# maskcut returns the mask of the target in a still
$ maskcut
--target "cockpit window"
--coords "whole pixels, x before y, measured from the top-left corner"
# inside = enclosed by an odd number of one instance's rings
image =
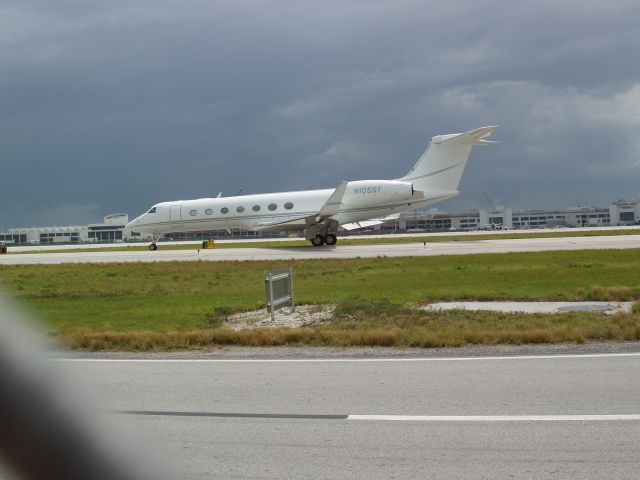
[[[149,214],[154,213],[156,213],[156,207],[151,208],[148,212]]]

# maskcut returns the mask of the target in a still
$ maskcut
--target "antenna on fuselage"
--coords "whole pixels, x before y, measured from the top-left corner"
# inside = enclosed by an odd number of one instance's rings
[[[241,187],[236,194],[236,196],[239,196],[240,194],[243,190]]]
[[[222,198],[222,192],[219,192],[217,196],[215,197],[218,198]]]

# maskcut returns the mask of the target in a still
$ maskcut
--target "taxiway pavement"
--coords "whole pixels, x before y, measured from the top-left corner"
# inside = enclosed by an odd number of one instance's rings
[[[636,479],[640,468],[640,383],[636,379],[640,366],[640,353],[437,358],[175,359],[75,359],[62,364],[104,399],[111,415],[125,418],[150,437],[149,444],[171,462],[182,478],[269,479],[296,478],[364,479],[379,478],[605,478]]]
[[[74,252],[66,251],[51,253],[29,253],[4,255],[0,256],[0,264],[44,264],[171,261],[282,260],[338,258],[359,258],[447,255],[485,253],[528,252],[557,250],[604,249],[617,249],[640,248],[640,235],[613,236],[486,240],[445,242],[362,245],[313,248],[309,247],[237,248],[178,250],[162,250],[162,243],[157,251]]]
[[[478,236],[496,236],[513,233],[524,234],[567,233],[586,232],[614,232],[613,235],[622,230],[634,231],[640,235],[640,229],[636,226],[605,226],[601,227],[589,227],[522,229],[514,230],[494,230],[488,231],[482,230],[437,232],[421,233],[423,232],[384,234],[365,234],[351,233],[347,236],[341,238],[355,239],[378,238],[423,238],[427,239],[454,235],[458,237],[467,237],[471,240]],[[10,251],[20,253],[57,250],[66,251],[93,249],[103,249],[107,247],[115,247],[144,245],[144,242],[128,243],[71,244],[30,245],[10,246]],[[215,239],[216,244],[236,244],[270,242],[287,242],[293,240],[298,240],[302,238],[290,237],[258,237],[250,238]],[[191,245],[196,249],[203,241],[183,240],[169,240],[161,242],[161,245]]]

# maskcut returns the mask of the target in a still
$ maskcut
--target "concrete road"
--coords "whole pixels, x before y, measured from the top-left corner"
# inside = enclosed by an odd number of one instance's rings
[[[344,246],[315,248],[309,247],[248,248],[200,250],[162,250],[161,245],[159,251],[82,252],[30,253],[0,256],[0,264],[38,264],[128,262],[181,261],[270,260],[341,258],[360,258],[470,254],[477,253],[531,252],[536,251],[594,249],[615,249],[640,248],[640,235],[612,236],[489,240],[428,243],[424,245],[420,243]]]
[[[625,353],[613,355],[558,355],[510,357],[369,359],[203,360],[108,360],[82,359],[62,363],[107,401],[107,409],[130,412],[109,414],[129,421],[155,438],[150,443],[186,478],[329,478],[333,479],[410,478],[637,478],[640,470],[640,353]]]
[[[634,231],[640,235],[640,226],[606,226],[603,227],[542,228],[536,229],[501,230],[485,231],[481,230],[446,232],[376,234],[362,234],[352,233],[343,238],[353,239],[374,238],[384,238],[393,239],[397,238],[420,237],[428,238],[449,236],[453,235],[467,237],[471,240],[478,236],[486,236],[501,235],[513,233],[524,234],[538,234],[566,232],[574,233],[579,232],[616,232],[621,230]],[[10,251],[19,253],[58,250],[63,251],[71,251],[81,249],[102,249],[106,247],[114,247],[147,245],[143,242],[137,243],[120,243],[73,244],[32,245],[16,246],[10,246]],[[216,244],[232,244],[274,242],[285,242],[293,240],[303,240],[299,237],[257,237],[255,238],[215,239]],[[170,240],[161,242],[160,246],[171,245],[192,245],[195,249],[203,242],[191,240],[183,241]]]

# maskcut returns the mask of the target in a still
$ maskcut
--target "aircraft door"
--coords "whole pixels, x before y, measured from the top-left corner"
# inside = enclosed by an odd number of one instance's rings
[[[181,206],[182,205],[172,205],[170,208],[170,221],[172,225],[173,226],[182,227]]]

